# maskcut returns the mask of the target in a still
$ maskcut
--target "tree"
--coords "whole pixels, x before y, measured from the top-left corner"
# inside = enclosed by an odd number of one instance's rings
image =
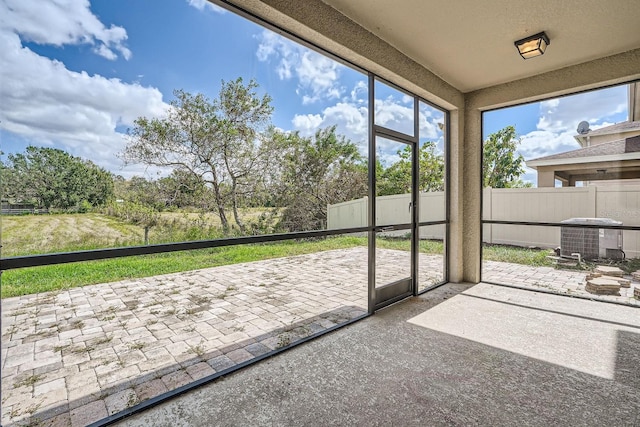
[[[108,214],[122,219],[142,227],[144,231],[144,244],[149,245],[149,233],[150,229],[158,224],[160,220],[160,214],[157,210],[150,206],[141,204],[134,202],[127,201],[120,203],[115,203],[109,206],[108,210]]]
[[[16,201],[32,203],[39,207],[69,209],[88,203],[92,206],[104,205],[113,198],[114,192],[113,180],[110,173],[89,161],[71,155],[63,150],[45,147],[27,146],[25,153],[9,154],[6,166],[7,172],[7,188],[12,190],[6,196]]]
[[[244,233],[245,228],[238,211],[240,198],[253,192],[257,180],[259,180],[266,165],[265,161],[273,152],[269,146],[269,139],[258,140],[258,133],[268,126],[274,108],[270,105],[271,99],[267,94],[260,99],[253,90],[259,86],[252,80],[246,87],[242,83],[242,78],[222,85],[218,104],[221,115],[219,122],[219,127],[221,131],[221,146],[224,165],[231,182],[230,190],[232,206],[235,222]]]
[[[133,176],[132,178],[126,181],[126,194],[121,197],[124,201],[145,206],[158,210],[165,208],[165,204],[160,195],[157,182],[138,176]]]
[[[520,139],[517,139],[515,126],[507,126],[499,131],[489,135],[487,140],[483,144],[483,187],[502,188],[531,187],[531,183],[524,183],[519,177],[525,172],[524,167],[524,157],[516,152],[517,147],[520,143]]]
[[[182,170],[174,170],[170,175],[156,180],[148,180],[143,177],[135,176],[128,180],[118,175],[113,178],[116,197],[123,201],[131,202],[151,207],[159,211],[172,208],[192,207],[203,208],[208,208],[210,204],[208,200],[209,192],[204,181],[193,175]]]
[[[377,166],[376,173],[377,194],[380,196],[396,194],[402,194],[411,192],[411,148],[408,144],[404,149],[397,152],[400,159],[385,169],[381,164]],[[420,192],[440,191],[444,191],[444,155],[437,153],[436,143],[432,142],[426,142],[418,149],[419,175],[418,187]]]
[[[281,217],[282,226],[290,231],[302,231],[322,228],[326,226],[327,212],[327,205],[364,197],[367,193],[367,168],[358,151],[357,146],[342,136],[336,135],[336,126],[318,130],[313,138],[305,138],[296,133],[286,135],[287,147],[282,147],[283,157],[282,171],[279,179],[280,187],[278,204],[285,207]]]
[[[156,183],[159,201],[163,207],[174,207],[178,208],[187,207],[193,207],[204,208],[208,207],[206,184],[200,178],[182,170],[173,170],[170,176],[158,179]]]
[[[141,162],[148,165],[170,167],[192,175],[212,188],[217,212],[224,230],[230,229],[226,211],[230,202],[236,222],[240,228],[244,227],[238,212],[241,195],[248,193],[268,148],[258,140],[260,130],[267,127],[272,113],[271,98],[267,95],[259,97],[255,91],[259,85],[252,80],[245,86],[241,77],[234,81],[222,84],[218,99],[213,101],[201,94],[193,94],[180,90],[174,91],[175,99],[170,103],[171,107],[164,118],[152,118],[140,117],[135,120],[133,129],[128,132],[129,141],[122,155],[126,162]]]
[[[1,192],[0,197],[4,203],[5,200],[19,201],[23,201],[15,194],[19,189],[19,185],[12,169],[0,159],[0,187]],[[5,153],[0,152],[0,156]]]

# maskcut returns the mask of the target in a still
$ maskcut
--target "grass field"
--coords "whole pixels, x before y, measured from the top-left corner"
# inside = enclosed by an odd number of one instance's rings
[[[1,236],[3,257],[36,254],[52,252],[60,252],[140,244],[144,237],[144,233],[141,228],[110,217],[98,214],[62,214],[58,215],[40,215],[2,216],[0,219],[2,227]]]
[[[327,250],[348,248],[367,245],[367,237],[340,236],[328,238],[299,241],[288,241],[169,253],[10,270],[3,272],[1,280],[1,294],[2,298],[100,283],[211,267],[223,265],[297,255]],[[1,217],[2,231],[3,257],[31,254],[58,252],[142,244],[143,232],[141,228],[110,217],[98,214],[62,214],[56,215]],[[484,259],[534,265],[551,265],[545,257],[549,251],[496,246],[488,246],[483,251]],[[382,238],[377,241],[377,247],[389,249],[410,250],[409,239]],[[443,243],[436,241],[420,241],[420,252],[432,254],[442,254],[444,250]],[[169,214],[172,224],[178,224],[184,221],[189,227],[193,218],[180,214]],[[206,223],[206,216],[202,227],[216,229],[213,225]],[[156,235],[157,240],[168,237]],[[199,216],[195,220],[203,222],[203,218]],[[175,233],[180,238],[183,234]]]
[[[159,215],[166,221],[174,221],[177,223],[182,223],[183,225],[196,224],[204,224],[207,226],[220,227],[221,223],[218,215],[214,213],[177,212],[163,212]],[[258,220],[261,214],[274,211],[270,208],[245,208],[240,210],[241,221],[248,223]],[[236,225],[235,221],[231,212],[228,212],[228,219],[232,227]]]
[[[144,231],[142,227],[131,224],[117,218],[95,213],[80,214],[0,216],[2,248],[2,256],[4,257],[116,247],[138,245],[144,244]],[[201,214],[189,212],[162,212],[160,225],[150,228],[150,244],[214,238],[221,237],[219,217],[211,213]],[[265,209],[247,209],[241,215],[248,221],[255,221]],[[232,227],[236,223],[231,220]]]

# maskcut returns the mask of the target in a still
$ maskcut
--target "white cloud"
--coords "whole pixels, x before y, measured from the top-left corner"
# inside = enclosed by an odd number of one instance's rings
[[[445,118],[443,112],[425,103],[419,103],[419,120],[420,138],[428,140],[428,141],[437,142],[438,149],[442,151],[444,150],[444,133],[443,131],[445,123]]]
[[[575,131],[579,122],[586,120],[592,125],[596,125],[625,111],[627,107],[626,85],[598,91],[593,91],[575,95],[542,102],[540,104],[540,116],[537,126],[538,130],[545,130],[554,132]]]
[[[316,130],[320,129],[323,122],[323,117],[318,114],[308,114],[306,115],[295,115],[293,119],[292,118],[292,123],[295,129],[300,131],[303,136],[310,136],[314,134]]]
[[[439,129],[437,120],[430,120],[421,113],[419,116],[419,123],[420,135],[421,139],[426,139],[430,141],[436,141],[443,138],[443,132]],[[440,123],[444,122],[441,119]]]
[[[187,0],[189,5],[193,6],[194,7],[199,10],[203,10],[206,8],[217,13],[226,13],[227,11],[223,8],[212,3],[206,0]]]
[[[71,0],[67,1],[57,0],[3,0],[0,4],[0,28],[19,34],[23,40],[41,44],[47,44],[57,46],[87,44],[94,45],[94,52],[108,59],[113,60],[117,58],[117,51],[125,59],[131,58],[131,52],[125,45],[127,38],[126,30],[119,26],[112,25],[108,28],[91,12],[89,0]]]
[[[554,99],[543,101],[540,104],[542,110],[547,109],[553,109],[559,106],[560,100],[561,99],[557,98],[555,99]]]
[[[39,55],[22,45],[17,27],[27,30],[30,40],[36,40],[40,43],[49,43],[42,37],[34,29],[38,26],[27,18],[32,17],[37,24],[41,18],[35,14],[18,14],[14,9],[11,14],[20,18],[21,22],[8,24],[5,14],[0,22],[0,57],[2,64],[0,68],[0,98],[2,102],[0,109],[0,128],[34,144],[55,146],[92,161],[116,173],[123,163],[115,155],[125,147],[124,135],[116,130],[131,126],[138,116],[160,116],[167,108],[158,89],[123,82],[117,79],[68,70],[62,62]],[[59,22],[53,25],[50,44],[63,43],[74,43],[83,37],[72,24],[84,17],[87,9],[69,6],[68,11],[80,15],[65,17],[74,36],[62,37],[57,30]],[[141,167],[131,167],[128,173],[143,171]],[[96,25],[89,19],[90,27],[99,28],[102,24]],[[109,55],[110,49],[104,48],[102,55]],[[51,7],[47,1],[45,9]],[[107,45],[97,45],[97,49]],[[86,31],[84,35],[94,34]],[[121,34],[126,34],[123,28]]]
[[[599,124],[591,125],[590,126],[590,130],[595,130],[609,126],[610,126],[616,123],[610,122],[605,121]]]
[[[117,55],[111,50],[104,45],[101,44],[93,49],[94,52],[99,55],[109,60],[115,60],[117,59]]]
[[[537,184],[537,172],[534,170],[530,168],[525,167],[525,172],[524,174],[520,176],[520,178],[523,182],[532,184],[535,187]]]
[[[543,130],[536,130],[522,136],[521,143],[518,151],[522,154],[525,159],[528,160],[546,156],[552,154],[574,150],[581,147],[574,138],[575,132],[573,131],[555,132]]]
[[[357,145],[363,154],[367,152],[368,123],[367,108],[350,103],[340,102],[332,106],[326,108],[319,114],[295,115],[292,121],[293,126],[295,130],[299,131],[302,136],[313,136],[317,130],[332,126],[337,126],[337,133],[344,136]]]
[[[259,44],[256,54],[259,61],[267,62],[272,60],[276,62],[276,72],[281,80],[286,80],[296,77],[298,84],[297,93],[302,99],[302,103],[306,105],[315,103],[321,100],[339,99],[344,92],[344,88],[339,84],[340,72],[343,66],[337,62],[327,57],[293,42],[269,30],[265,30],[257,37]]]
[[[366,107],[361,107],[348,103],[340,102],[332,106],[326,108],[319,114],[295,115],[292,121],[295,129],[299,131],[304,136],[311,136],[319,129],[334,125],[338,125],[338,132],[354,142],[365,142],[368,134],[367,111]]]
[[[358,81],[350,93],[350,100],[359,104],[363,104],[368,103],[368,84],[364,81]]]
[[[576,134],[577,125],[582,121],[588,121],[592,130],[615,123],[615,120],[625,120],[624,114],[627,108],[627,89],[625,85],[617,87],[544,101],[539,104],[539,116],[535,131],[522,136],[521,144],[518,151],[528,160],[581,148],[574,138]]]
[[[390,97],[383,100],[375,99],[375,123],[378,125],[383,126],[396,131],[402,132],[409,135],[413,135],[414,117],[413,106],[409,107],[402,105],[394,100],[394,99]]]
[[[336,125],[339,134],[344,136],[359,147],[361,154],[365,155],[368,151],[368,109],[366,103],[361,103],[362,99],[367,100],[367,88],[363,81],[357,82],[350,96],[335,104],[324,109],[318,114],[305,114],[295,115],[292,121],[293,127],[304,136],[313,136],[317,130]],[[377,118],[379,124],[397,130],[413,130],[413,110],[390,99],[376,100]],[[423,140],[435,141],[442,151],[443,133],[438,127],[438,123],[443,123],[444,119],[443,113],[425,105],[420,110],[419,121],[420,135]],[[397,144],[390,141],[381,139],[378,143],[377,150],[381,159],[390,164],[397,160],[396,152],[398,148]]]

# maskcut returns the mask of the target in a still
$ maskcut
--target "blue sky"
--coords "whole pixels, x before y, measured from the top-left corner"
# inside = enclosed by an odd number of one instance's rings
[[[261,90],[272,95],[275,109],[272,121],[278,127],[311,135],[319,128],[337,124],[338,131],[359,145],[364,155],[367,135],[367,95],[366,76],[203,0],[115,0],[90,2],[85,0],[0,0],[0,100],[0,144],[4,153],[20,152],[29,144],[61,148],[127,177],[152,172],[141,165],[124,166],[117,155],[126,145],[126,131],[137,117],[163,116],[174,89],[203,93],[213,99],[217,96],[221,80],[229,81],[238,77],[257,80]],[[626,88],[616,88],[608,95],[585,101],[565,98],[485,114],[485,131],[489,133],[513,123],[523,138],[522,151],[526,159],[561,151],[571,146],[572,133],[580,120],[589,120],[592,128],[626,119]],[[406,129],[412,121],[411,101],[395,91],[380,91],[376,97],[377,121],[394,129]],[[442,133],[438,127],[443,115],[435,109],[421,106],[420,138],[442,142]],[[391,162],[394,156],[379,146],[379,151]]]
[[[578,124],[582,121],[588,121],[592,130],[627,120],[628,116],[627,86],[619,86],[611,88],[568,96],[484,113],[483,118],[483,127],[484,139],[490,134],[508,125],[514,125],[520,138],[519,151],[527,161],[556,153],[578,149],[580,146],[574,138]],[[526,172],[522,179],[536,185],[536,174],[534,170],[526,168]]]

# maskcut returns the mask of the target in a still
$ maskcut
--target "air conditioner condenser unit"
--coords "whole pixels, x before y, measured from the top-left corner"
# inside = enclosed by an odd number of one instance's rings
[[[575,257],[575,253],[579,253],[582,259],[590,260],[601,259],[624,259],[623,244],[623,237],[622,230],[585,227],[563,227],[561,229],[561,256],[568,257]],[[572,218],[560,222],[563,224],[580,225],[587,225],[591,226],[598,225],[622,225],[622,222],[607,218]]]

